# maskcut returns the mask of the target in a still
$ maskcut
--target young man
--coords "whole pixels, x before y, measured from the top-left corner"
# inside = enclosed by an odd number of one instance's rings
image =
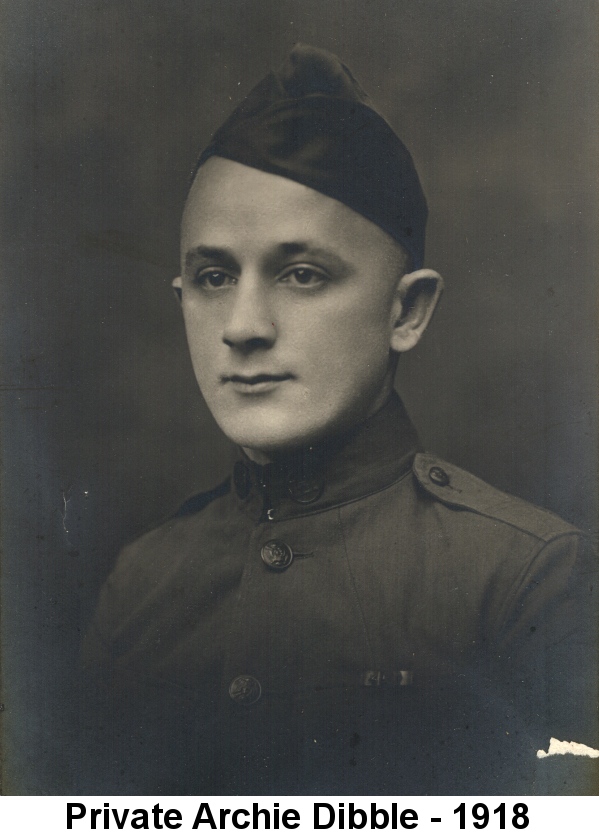
[[[461,470],[423,452],[393,384],[398,357],[417,343],[432,316],[443,286],[440,275],[423,267],[426,204],[411,157],[338,58],[300,44],[280,71],[267,76],[223,125],[199,160],[182,219],[181,276],[173,282],[181,303],[196,378],[217,423],[239,448],[229,481],[187,503],[173,519],[125,549],[104,589],[83,654],[97,704],[88,720],[99,733],[94,785],[101,793],[284,794],[533,793],[537,749],[547,749],[550,737],[595,745],[594,562],[582,535],[555,516],[495,490]]]

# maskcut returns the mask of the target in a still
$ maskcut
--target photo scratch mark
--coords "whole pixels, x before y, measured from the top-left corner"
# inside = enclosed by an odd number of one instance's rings
[[[62,525],[67,539],[67,543],[70,547],[71,544],[69,538],[69,532],[66,526],[66,522],[68,510],[68,504],[71,498],[71,491],[72,487],[69,487],[66,491],[62,491],[63,502]]]

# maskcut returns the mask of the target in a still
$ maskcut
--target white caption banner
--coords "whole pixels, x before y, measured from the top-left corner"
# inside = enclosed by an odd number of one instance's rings
[[[203,838],[219,836],[231,837],[255,831],[298,838],[310,833],[326,837],[333,833],[365,830],[368,837],[372,830],[392,835],[441,840],[465,836],[515,838],[562,837],[571,831],[578,836],[593,836],[599,821],[599,799],[595,797],[366,797],[323,797],[170,797],[150,796],[128,797],[3,797],[0,801],[0,829],[4,837],[87,838],[110,834],[142,837],[158,831],[165,840],[167,836]]]

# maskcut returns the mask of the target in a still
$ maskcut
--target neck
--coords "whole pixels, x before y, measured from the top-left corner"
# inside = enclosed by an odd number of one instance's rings
[[[248,447],[240,447],[248,459],[261,466],[271,463],[288,464],[303,460],[307,457],[309,461],[317,461],[324,455],[329,457],[332,453],[342,446],[369,420],[386,406],[391,396],[390,391],[378,405],[361,420],[350,426],[330,434],[321,439],[305,443],[301,445],[270,452]]]
[[[309,450],[320,450],[327,447],[329,443],[338,439],[344,438],[376,414],[387,404],[392,394],[395,369],[395,363],[387,374],[385,384],[378,397],[370,407],[369,411],[360,417],[355,418],[354,422],[340,428],[321,438],[317,438],[298,445],[272,451],[268,451],[242,446],[242,450],[248,459],[261,466],[269,463],[292,460],[300,453]]]
[[[409,469],[415,453],[421,449],[417,435],[398,395],[393,393],[387,403],[377,413],[343,433],[328,437],[319,443],[289,450],[284,453],[268,453],[269,461],[265,464],[250,462],[247,455],[236,463],[233,472],[234,485],[240,504],[259,517],[267,510],[276,518],[283,518],[312,510],[321,509],[376,490],[395,481]]]
[[[247,447],[240,447],[249,460],[260,465],[264,465],[270,463],[276,459],[276,455],[273,453],[269,454],[260,450]]]

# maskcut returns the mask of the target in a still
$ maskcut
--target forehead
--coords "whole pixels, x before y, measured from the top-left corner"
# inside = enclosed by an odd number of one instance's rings
[[[282,242],[309,240],[349,257],[360,251],[369,251],[387,259],[395,255],[403,255],[403,250],[397,242],[375,224],[340,202],[295,181],[214,156],[199,169],[186,202],[182,223],[182,257],[189,248],[201,244],[213,247],[234,247],[254,250],[275,247]]]

